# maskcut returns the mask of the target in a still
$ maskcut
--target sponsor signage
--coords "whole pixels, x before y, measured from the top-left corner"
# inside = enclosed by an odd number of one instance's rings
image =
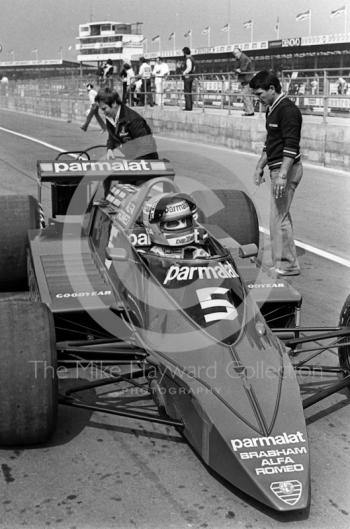
[[[0,66],[31,66],[36,65],[34,66],[41,65],[61,65],[63,60],[59,59],[46,59],[44,60],[33,60],[11,61],[4,61],[0,62]]]
[[[317,45],[337,43],[345,42],[349,43],[349,33],[341,33],[339,34],[333,34],[313,36],[308,36],[302,37],[302,45]]]
[[[282,39],[282,47],[288,47],[301,46],[301,37],[293,37],[295,38],[290,38]]]
[[[304,465],[298,461],[295,460],[295,456],[307,456],[307,446],[301,446],[307,443],[303,432],[298,431],[294,433],[284,433],[274,436],[264,436],[252,438],[236,439],[232,439],[231,444],[234,452],[238,452],[241,460],[251,460],[256,461],[259,466],[254,467],[256,475],[265,475],[300,472],[304,471]]]
[[[278,48],[282,47],[282,39],[277,39],[279,40],[274,40],[268,41],[268,48]]]
[[[284,288],[286,287],[285,283],[281,282],[279,283],[249,283],[247,284],[248,288],[253,289],[272,288]]]
[[[38,162],[38,172],[39,178],[43,181],[48,180],[52,177],[87,176],[111,176],[116,175],[118,179],[123,175],[142,174],[149,176],[173,176],[174,172],[172,168],[164,162],[159,160],[133,160],[119,159],[121,160],[105,161],[70,160],[49,162]]]
[[[128,233],[127,234],[129,240],[132,245],[138,247],[144,247],[151,246],[151,240],[149,235],[146,231],[141,229],[137,231],[132,231]]]
[[[200,279],[198,280],[207,279],[220,279],[235,278],[239,277],[231,264],[227,261],[223,263],[221,262],[214,266],[188,266],[172,265],[168,270],[165,278],[163,284],[167,285],[168,283],[186,281]]]
[[[107,296],[112,294],[113,293],[109,290],[105,290],[107,291],[90,291],[74,292],[58,293],[54,296],[58,299],[75,298],[86,297]]]
[[[298,432],[289,434],[285,432],[281,434],[276,436],[272,436],[238,439],[232,439],[231,442],[232,448],[234,452],[243,448],[253,448],[269,446],[282,445],[298,443],[303,443],[307,441],[304,438],[304,434],[298,431]]]

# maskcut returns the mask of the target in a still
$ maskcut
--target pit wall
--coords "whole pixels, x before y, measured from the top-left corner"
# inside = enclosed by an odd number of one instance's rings
[[[146,118],[155,134],[223,146],[234,149],[260,154],[265,136],[265,121],[263,113],[252,117],[242,117],[235,112],[230,115],[225,111],[203,111],[185,112],[178,110],[155,107],[135,108]],[[301,149],[304,161],[334,169],[350,170],[350,121],[346,118],[329,118],[327,123],[322,122],[322,118],[317,118],[310,116],[304,116],[303,121]],[[87,101],[73,98],[52,99],[35,97],[3,96],[0,99],[0,108],[43,116],[81,124],[84,120],[89,106]]]

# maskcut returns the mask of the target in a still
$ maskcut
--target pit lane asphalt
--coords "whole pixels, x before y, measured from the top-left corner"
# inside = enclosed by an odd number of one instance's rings
[[[51,442],[38,448],[0,450],[1,468],[2,513],[0,527],[61,528],[176,528],[276,528],[285,524],[304,529],[348,529],[350,522],[350,458],[349,401],[347,393],[343,392],[306,411],[311,452],[312,497],[310,513],[278,515],[231,488],[211,474],[175,430],[155,425],[60,407],[58,428]],[[350,176],[342,173],[307,167],[292,209],[296,238],[348,259],[349,197]],[[194,144],[158,139],[161,154],[170,160],[190,191],[194,179],[211,188],[239,186],[249,191],[257,207],[261,225],[267,226],[267,186],[257,189],[251,183],[256,157]],[[312,254],[299,250],[303,273],[291,282],[304,296],[303,324],[332,324],[337,322],[339,310],[350,289],[350,272],[348,268]],[[51,160],[56,153],[46,147],[0,131],[0,193],[36,193],[36,160]],[[39,139],[66,150],[106,143],[93,125],[85,135],[77,125],[0,111],[1,126]],[[48,194],[46,190],[44,204],[48,206]]]

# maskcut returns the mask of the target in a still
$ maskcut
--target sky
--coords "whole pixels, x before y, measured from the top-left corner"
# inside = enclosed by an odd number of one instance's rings
[[[2,50],[0,54],[0,61],[44,59],[58,59],[61,53],[66,60],[76,60],[75,45],[79,24],[95,21],[143,22],[143,33],[147,40],[147,51],[158,51],[159,42],[152,43],[152,38],[159,34],[162,49],[173,49],[173,42],[168,39],[170,33],[175,32],[177,49],[189,44],[189,39],[184,39],[184,33],[192,29],[192,47],[202,47],[208,45],[208,36],[201,33],[205,27],[210,26],[211,46],[227,44],[227,33],[221,31],[222,27],[229,22],[231,26],[230,36],[232,43],[250,42],[251,30],[244,28],[243,23],[252,19],[254,28],[253,41],[272,40],[277,37],[274,27],[279,16],[280,38],[304,36],[308,35],[309,26],[308,21],[296,21],[296,15],[311,8],[312,35],[319,35],[344,32],[344,16],[330,18],[330,11],[347,5],[347,26],[350,33],[350,0],[178,0],[0,0],[0,43]]]

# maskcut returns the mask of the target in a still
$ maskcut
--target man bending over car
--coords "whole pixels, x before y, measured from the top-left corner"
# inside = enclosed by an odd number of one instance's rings
[[[113,159],[118,156],[115,149],[120,149],[125,158],[130,159],[158,159],[157,147],[151,130],[145,119],[135,111],[123,104],[118,93],[107,88],[99,90],[95,99],[105,116],[108,135],[107,146],[107,160]]]

